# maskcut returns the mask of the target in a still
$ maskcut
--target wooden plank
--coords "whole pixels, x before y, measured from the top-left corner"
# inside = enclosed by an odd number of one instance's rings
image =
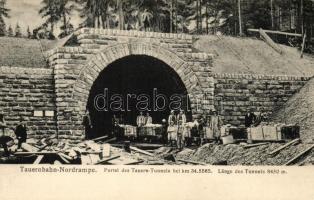
[[[42,160],[44,156],[45,155],[39,155],[36,159],[33,164],[36,164],[34,165],[39,164],[40,164],[40,163]]]
[[[267,33],[276,34],[286,35],[289,36],[302,37],[302,34],[291,33],[278,31],[267,30],[263,30]],[[248,31],[254,32],[258,32],[261,30],[257,29],[248,29]]]
[[[287,166],[288,165],[292,164],[294,162],[303,155],[308,152],[314,148],[314,145],[311,145],[311,146],[297,155],[284,164],[285,165]]]
[[[128,163],[123,164],[125,165],[136,165],[144,162],[144,160],[141,160],[139,161],[132,162]]]
[[[82,165],[88,165],[92,164],[91,159],[89,155],[81,155],[81,159]]]
[[[111,150],[110,152],[111,147],[110,144],[106,143],[108,144],[103,144],[102,149],[103,147],[102,152],[102,156],[105,157],[110,157]]]
[[[184,162],[184,163],[188,163],[198,165],[208,165],[205,163],[194,161],[181,159],[177,159],[177,161]]]
[[[56,160],[55,162],[54,160],[54,165],[62,165],[62,163],[60,161]]]
[[[103,141],[103,143],[109,143],[117,140],[117,138],[116,137]]]
[[[72,157],[60,152],[60,153],[57,154],[67,159],[68,160],[72,160]]]
[[[99,154],[89,154],[90,160],[91,158],[91,163],[96,163],[100,161],[100,158]]]
[[[109,158],[99,161],[96,163],[94,164],[97,165],[104,164],[105,163],[112,160],[119,158],[121,156],[114,156],[110,158]]]
[[[44,146],[40,147],[39,147],[38,151],[41,151],[45,149],[47,147],[52,145],[48,144],[45,144]]]
[[[267,44],[280,54],[283,54],[283,50],[279,47],[279,45],[274,42],[267,34],[263,29],[260,29],[259,31],[261,36],[262,36]]]
[[[165,145],[156,144],[140,143],[131,143],[131,147],[132,146],[143,149],[148,149],[152,150],[153,149],[157,149],[164,146]],[[124,148],[125,144],[111,144],[111,146],[115,147]]]
[[[162,147],[164,146],[160,144],[156,144],[142,143],[132,143],[131,145],[136,147],[138,148],[153,149]]]
[[[106,139],[110,136],[104,136],[100,137],[97,138],[91,140],[94,141],[96,141],[94,142],[101,140]]]
[[[270,143],[266,142],[268,143],[260,143],[248,145],[243,146],[243,148],[250,148],[264,145],[268,145]]]
[[[24,151],[31,152],[37,152],[39,149],[33,146],[26,143],[22,143],[21,147]]]
[[[303,56],[305,45],[306,37],[306,33],[305,33],[303,38],[301,52],[301,58],[303,58]]]
[[[136,147],[130,146],[130,149],[137,152],[144,154],[149,156],[154,157],[155,155],[144,150],[142,150]]]
[[[279,152],[283,149],[293,144],[300,142],[300,141],[299,137],[298,139],[293,140],[282,146],[269,153],[270,155],[275,154]]]
[[[13,154],[18,156],[19,155],[48,155],[53,154],[57,154],[60,152],[17,152],[15,153]]]
[[[60,152],[59,154],[58,154],[61,159],[67,164],[70,164],[69,160],[64,157]],[[71,159],[70,158],[70,160],[71,160]]]

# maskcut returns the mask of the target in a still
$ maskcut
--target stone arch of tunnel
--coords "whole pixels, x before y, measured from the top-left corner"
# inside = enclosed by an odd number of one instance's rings
[[[108,67],[108,74],[110,74],[116,64],[128,60],[142,60],[141,62],[148,63],[145,68],[151,68],[157,71],[159,70],[159,82],[166,82],[164,78],[171,74],[176,82],[177,89],[180,88],[181,95],[184,87],[184,93],[188,94],[189,97],[187,101],[192,111],[188,113],[189,119],[199,114],[200,110],[198,109],[199,105],[197,101],[203,93],[202,86],[199,84],[198,79],[190,64],[183,59],[174,52],[159,45],[154,44],[136,43],[123,43],[107,47],[89,58],[89,62],[81,69],[76,81],[72,86],[72,99],[74,100],[74,104],[70,104],[74,109],[71,115],[72,117],[82,119],[86,109],[91,105],[92,95],[96,95],[94,91],[99,91],[94,88],[102,88],[98,86],[106,72]],[[84,137],[84,130],[82,126],[76,126],[71,130],[82,131]],[[100,133],[95,133],[93,137],[104,134],[104,128],[100,128]],[[151,67],[151,65],[164,66],[162,67]],[[170,114],[165,111],[163,116]],[[94,119],[96,115],[91,114]],[[134,125],[134,116],[132,122]],[[103,90],[101,94],[105,94]],[[132,74],[128,74],[129,77]],[[161,117],[157,117],[159,120]]]
[[[114,114],[118,118],[121,123],[136,126],[136,118],[141,111],[145,114],[149,113],[153,119],[153,123],[161,124],[162,119],[166,119],[172,110],[176,110],[177,112],[181,109],[185,110],[188,120],[192,120],[192,114],[187,89],[180,77],[172,68],[162,61],[153,57],[144,55],[130,55],[117,60],[110,64],[102,71],[94,82],[91,88],[87,104],[93,126],[93,130],[87,138],[93,138],[108,134],[112,131],[112,119]]]

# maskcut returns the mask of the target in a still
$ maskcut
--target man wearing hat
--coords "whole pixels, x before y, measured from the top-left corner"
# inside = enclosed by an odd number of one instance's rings
[[[183,134],[184,130],[184,126],[186,122],[186,115],[185,115],[183,110],[180,110],[180,112],[177,117],[177,124],[178,128],[177,139],[177,144],[179,149],[182,149],[183,147],[184,139]]]
[[[223,124],[223,123],[220,116],[218,114],[216,110],[214,108],[213,113],[212,117],[211,115],[210,124],[210,128],[212,129],[213,135],[215,139],[216,142],[219,142],[221,134],[220,136],[220,129]]]
[[[252,126],[255,122],[256,121],[256,117],[254,113],[251,111],[253,110],[247,109],[247,114],[245,116],[245,125],[247,128]]]
[[[152,118],[148,112],[147,113],[145,119],[145,125],[152,124],[153,122]]]
[[[141,111],[139,116],[137,116],[137,118],[136,122],[138,127],[141,127],[145,125],[145,116],[143,115],[143,111],[142,113]]]
[[[177,124],[177,121],[176,116],[174,110],[171,110],[171,112],[168,118],[168,123],[169,125],[173,123],[173,124]]]

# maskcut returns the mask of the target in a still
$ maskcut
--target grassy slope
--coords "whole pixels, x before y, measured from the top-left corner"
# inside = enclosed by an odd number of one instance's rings
[[[30,39],[18,38],[0,37],[0,65],[3,66],[26,67],[47,67],[46,62],[41,51],[41,49],[39,41]],[[41,42],[43,46],[44,51],[48,50],[53,42],[51,41],[47,41],[43,40]]]

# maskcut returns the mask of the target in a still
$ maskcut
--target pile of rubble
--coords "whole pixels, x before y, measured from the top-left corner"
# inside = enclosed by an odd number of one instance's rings
[[[11,157],[2,157],[0,162],[3,163],[26,164],[71,164],[94,165],[98,165],[102,164],[107,165],[134,165],[138,164],[149,165],[156,165],[171,164],[171,162],[159,157],[154,154],[154,150],[144,150],[145,148],[154,149],[161,147],[163,145],[153,144],[144,144],[138,143],[131,144],[128,142],[122,142],[111,143],[116,141],[116,138],[109,138],[106,136],[91,140],[87,140],[77,144],[73,144],[53,138],[38,140],[31,139],[26,143],[22,144],[22,151],[16,151]],[[10,149],[17,149],[14,147]]]
[[[190,149],[186,149],[178,153],[176,156],[177,159],[189,160],[213,165],[217,164],[238,165],[293,165],[314,165],[314,154],[311,150],[314,148],[313,144],[307,144],[300,141],[295,142],[290,145],[277,143],[263,143],[252,145],[244,144],[236,145],[238,144],[219,145],[211,143],[203,146],[195,150]],[[287,146],[284,148],[282,147]]]

